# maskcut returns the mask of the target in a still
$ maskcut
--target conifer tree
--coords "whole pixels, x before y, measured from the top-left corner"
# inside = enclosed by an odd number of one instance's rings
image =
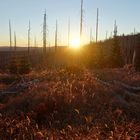
[[[116,67],[121,67],[123,65],[123,61],[121,52],[121,48],[119,42],[119,40],[117,34],[117,27],[116,22],[115,20],[114,29],[114,36],[112,46],[111,53],[110,57],[111,56],[110,58],[111,62],[111,66]]]

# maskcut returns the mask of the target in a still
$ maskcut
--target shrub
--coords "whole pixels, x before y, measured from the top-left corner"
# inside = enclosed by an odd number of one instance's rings
[[[20,57],[14,56],[11,58],[10,66],[9,64],[9,70],[11,74],[26,74],[30,73],[31,69],[30,63],[29,62],[29,58],[25,56],[24,57]]]
[[[29,62],[29,58],[26,57],[22,57],[20,61],[19,70],[19,74],[26,74],[30,73],[31,69],[30,63]]]

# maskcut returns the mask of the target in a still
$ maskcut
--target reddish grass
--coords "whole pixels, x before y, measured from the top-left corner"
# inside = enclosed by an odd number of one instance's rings
[[[95,79],[93,76],[97,74],[105,79],[111,79],[111,74],[116,78],[121,79],[120,74],[127,76],[127,72],[123,72],[123,70],[111,70],[97,71],[93,73],[91,71],[75,67],[71,67],[63,69],[54,69],[43,71],[38,73],[34,72],[29,75],[26,75],[26,79],[37,79],[40,81],[35,85],[30,87],[26,92],[19,95],[7,97],[8,99],[1,105],[0,110],[1,111],[0,118],[0,139],[44,139],[42,140],[51,139],[49,140],[58,139],[102,139],[100,140],[109,139],[120,139],[124,140],[129,139],[140,139],[140,109],[140,103],[135,97],[131,96],[128,97],[124,90],[119,87],[114,85],[109,87],[104,85]],[[124,81],[126,79],[122,77]],[[131,79],[128,81],[131,82]],[[132,102],[131,97],[133,100]]]

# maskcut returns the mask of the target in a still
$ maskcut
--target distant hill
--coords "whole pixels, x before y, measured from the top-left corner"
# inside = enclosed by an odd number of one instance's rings
[[[10,47],[8,46],[0,46],[0,51],[10,51]],[[26,47],[17,47],[17,51],[25,51],[29,49]],[[12,50],[14,50],[14,47],[12,47]],[[35,48],[30,48],[33,49]]]
[[[10,47],[8,46],[0,46],[0,52],[4,52],[2,51],[6,52],[4,51],[10,51]],[[28,48],[26,47],[18,47],[17,46],[16,51],[28,51]],[[36,47],[38,48],[34,47],[30,47],[30,50],[33,51],[37,49],[37,50],[41,50],[43,48],[41,47]],[[14,51],[14,47],[12,47],[13,52]],[[49,50],[49,48],[46,49]],[[51,47],[51,49],[52,49],[52,48]]]
[[[7,51],[5,52],[10,51],[10,47],[8,46],[0,46],[0,52],[4,52]],[[28,47],[17,47],[16,51],[28,51]],[[38,50],[42,50],[42,47],[30,47],[30,50],[33,51],[37,49]],[[49,50],[53,51],[54,50],[54,46],[50,47],[46,47],[46,50],[49,51]],[[58,46],[58,48],[63,48],[67,46],[65,46]],[[12,47],[13,52],[14,51],[14,47]]]

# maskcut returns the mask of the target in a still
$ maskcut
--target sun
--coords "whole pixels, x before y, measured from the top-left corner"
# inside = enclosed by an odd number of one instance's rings
[[[80,39],[78,38],[72,38],[70,41],[70,47],[75,49],[80,48]]]

